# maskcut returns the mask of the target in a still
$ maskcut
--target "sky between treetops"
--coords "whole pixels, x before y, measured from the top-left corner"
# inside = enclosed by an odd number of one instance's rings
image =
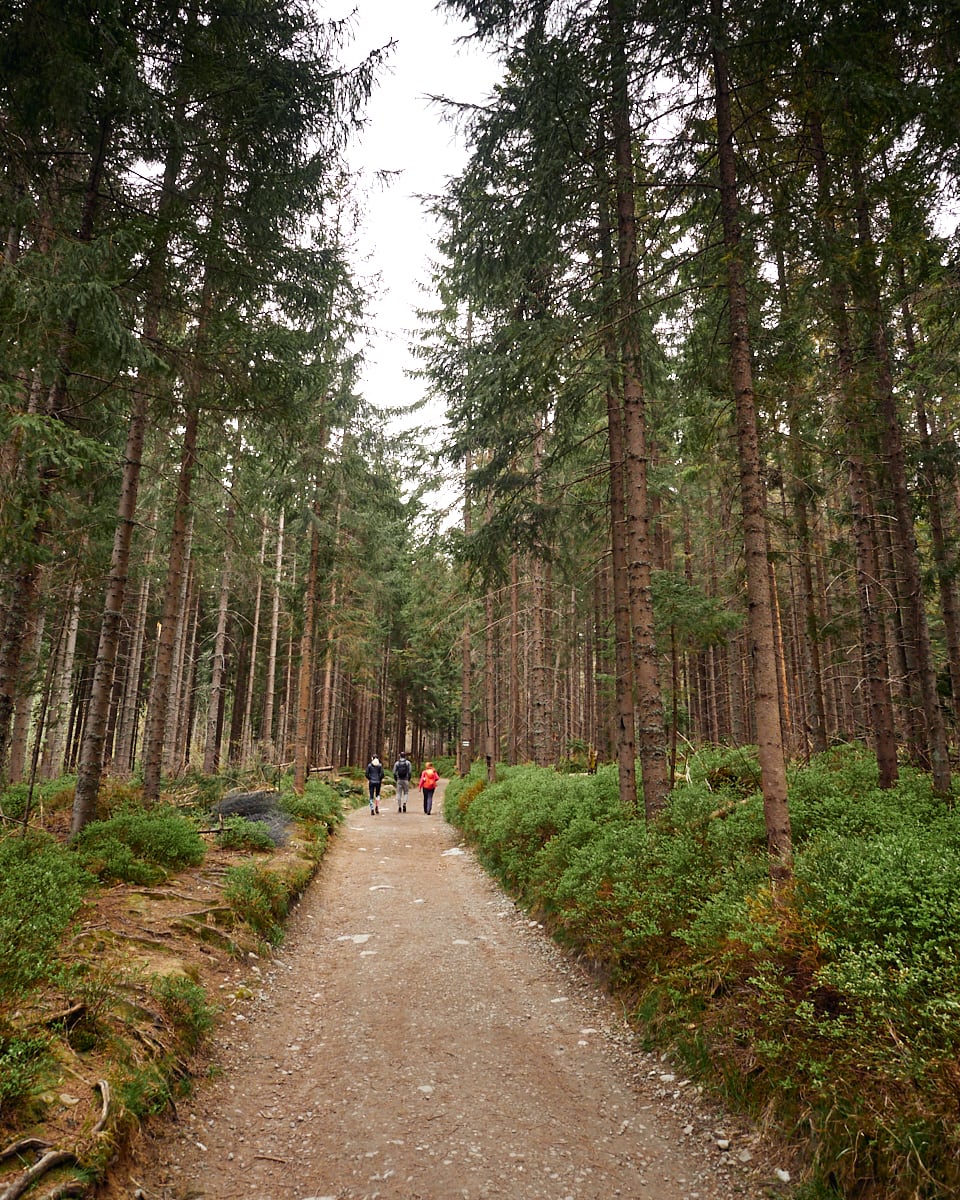
[[[359,391],[379,409],[412,403],[422,398],[423,384],[404,373],[417,364],[410,353],[417,308],[431,307],[430,293],[422,291],[429,284],[437,230],[420,197],[442,193],[446,181],[466,163],[466,151],[454,128],[429,97],[440,95],[462,102],[482,102],[491,92],[500,75],[498,63],[475,45],[457,42],[470,27],[436,11],[433,0],[356,0],[352,25],[355,32],[351,51],[344,55],[345,62],[360,61],[369,51],[395,41],[367,109],[367,126],[348,156],[359,176],[365,218],[358,239],[361,260],[355,265],[361,279],[378,276],[370,315],[371,329]],[[376,180],[379,171],[397,172],[386,185]],[[339,15],[328,8],[326,16]]]

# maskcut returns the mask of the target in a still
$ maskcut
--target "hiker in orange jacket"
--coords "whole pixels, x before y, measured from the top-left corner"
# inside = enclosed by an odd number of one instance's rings
[[[440,777],[431,762],[427,762],[419,780],[419,786],[422,792],[424,813],[431,816],[434,791],[439,781]]]

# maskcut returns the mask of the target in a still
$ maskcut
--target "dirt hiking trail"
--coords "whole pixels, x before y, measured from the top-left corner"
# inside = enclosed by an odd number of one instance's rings
[[[284,946],[251,982],[255,997],[223,1018],[212,1076],[178,1106],[176,1122],[139,1140],[134,1159],[119,1165],[105,1195],[143,1200],[309,1200],[610,1200],[719,1200],[787,1194],[774,1172],[777,1161],[758,1139],[711,1108],[657,1056],[638,1052],[613,1003],[488,879],[442,817],[442,785],[431,817],[423,814],[420,793],[412,788],[406,815],[386,796],[376,817],[365,807],[350,813],[290,922]]]

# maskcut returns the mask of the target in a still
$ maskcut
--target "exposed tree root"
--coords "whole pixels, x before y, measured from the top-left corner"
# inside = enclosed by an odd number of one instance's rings
[[[16,1200],[38,1179],[56,1167],[64,1165],[75,1165],[77,1160],[74,1154],[68,1151],[48,1150],[35,1164],[13,1179],[7,1187],[0,1194],[0,1200]]]
[[[87,1012],[87,1004],[84,1002],[77,1002],[67,1009],[48,1018],[44,1022],[44,1026],[51,1027],[58,1024],[62,1024],[68,1028],[72,1028],[75,1023]]]
[[[4,1190],[0,1191],[0,1200],[17,1200],[39,1179],[57,1167],[78,1165],[79,1159],[74,1152],[50,1148],[49,1144],[37,1138],[24,1138],[0,1152],[0,1161],[32,1151],[45,1151],[35,1163],[8,1182]],[[91,1137],[99,1136],[105,1128],[109,1113],[111,1095],[109,1085],[104,1079],[95,1085],[101,1096],[101,1109],[100,1116],[90,1132]],[[77,1178],[60,1182],[43,1200],[52,1200],[56,1197],[80,1195],[86,1190],[86,1184]]]
[[[49,1149],[49,1143],[36,1137],[25,1137],[0,1150],[0,1163],[10,1158],[34,1151]]]

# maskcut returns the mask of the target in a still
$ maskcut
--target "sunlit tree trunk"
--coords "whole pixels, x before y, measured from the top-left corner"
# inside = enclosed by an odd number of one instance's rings
[[[34,623],[24,636],[25,648],[23,652],[21,673],[23,681],[15,704],[10,747],[8,776],[11,782],[21,781],[25,774],[31,718],[36,704],[39,681],[37,675],[40,662],[40,654],[46,615],[40,610],[35,616]]]

